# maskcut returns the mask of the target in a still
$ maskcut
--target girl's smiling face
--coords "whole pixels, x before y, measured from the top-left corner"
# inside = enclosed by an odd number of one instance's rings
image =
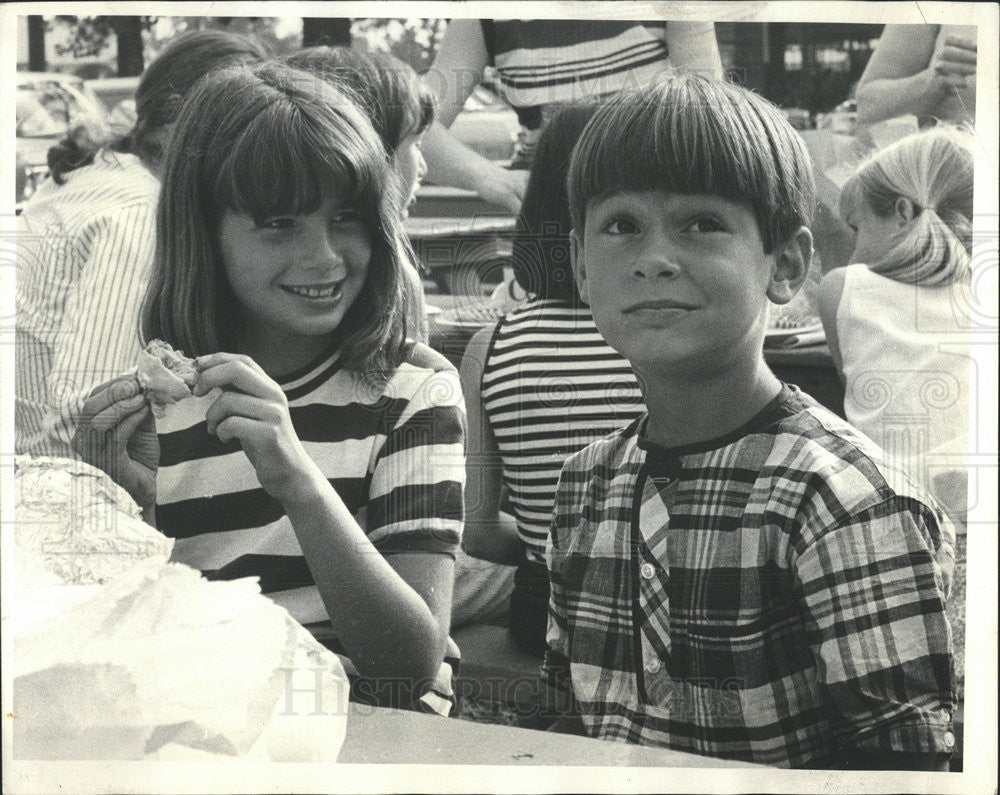
[[[411,133],[403,137],[393,156],[393,164],[401,179],[401,186],[404,193],[402,211],[404,215],[408,215],[410,207],[415,203],[417,190],[427,170],[426,164],[421,149],[423,133],[417,134]]]
[[[765,253],[755,214],[748,205],[713,195],[687,195],[657,191],[629,192],[593,199],[587,206],[584,234],[574,232],[575,270],[581,294],[588,303],[603,337],[634,364],[646,363],[656,368],[683,365],[709,369],[762,344],[769,300],[785,304],[794,294],[808,266],[808,255],[797,265],[782,254],[784,247]],[[795,247],[811,247],[808,231],[800,230]]]
[[[372,248],[368,226],[355,210],[326,199],[316,211],[306,215],[275,216],[257,221],[250,216],[226,211],[221,220],[218,236],[225,273],[234,294],[244,312],[247,338],[242,343],[256,358],[267,359],[267,352],[295,351],[297,362],[285,361],[290,369],[310,361],[325,350],[334,332],[359,294],[367,277]]]

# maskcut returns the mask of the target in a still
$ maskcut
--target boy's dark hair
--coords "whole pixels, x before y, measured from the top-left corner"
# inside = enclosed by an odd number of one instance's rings
[[[283,59],[286,64],[324,79],[333,80],[351,92],[363,110],[367,113],[389,156],[397,149],[407,135],[419,134],[428,128],[434,119],[435,107],[434,96],[409,65],[387,53],[365,52],[345,47],[316,46],[299,51]]]
[[[799,227],[810,225],[816,202],[811,160],[805,145],[776,106],[745,88],[695,74],[670,76],[664,80],[613,96],[597,113],[584,132],[572,156],[567,184],[574,227],[582,234],[588,201],[623,191],[664,191],[681,194],[709,194],[747,203],[754,211],[766,254],[770,253]]]
[[[569,233],[572,227],[566,185],[571,153],[580,135],[597,110],[598,104],[588,102],[566,106],[546,124],[540,136],[521,207],[513,243],[512,268],[518,284],[527,292],[540,299],[556,299],[576,303],[580,301],[574,282],[570,257]]]
[[[81,134],[74,128],[67,137],[48,151],[48,165],[54,181],[58,184],[65,183],[65,174],[93,162],[96,152],[103,147],[120,152],[129,152],[138,156],[148,165],[156,165],[162,156],[159,133],[176,120],[184,97],[199,80],[214,69],[237,64],[262,61],[268,55],[262,46],[241,35],[219,30],[206,30],[184,34],[173,41],[150,64],[141,77],[135,93],[136,122],[132,130],[119,140],[101,140]]]

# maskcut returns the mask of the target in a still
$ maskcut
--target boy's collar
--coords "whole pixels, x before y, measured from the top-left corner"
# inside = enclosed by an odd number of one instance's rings
[[[646,436],[649,417],[648,412],[642,417],[637,430],[637,446],[647,453],[647,459],[674,460],[681,456],[704,452],[724,447],[750,434],[770,426],[782,413],[783,404],[796,392],[795,388],[783,382],[780,391],[763,409],[738,428],[722,436],[702,441],[668,447],[651,440]]]

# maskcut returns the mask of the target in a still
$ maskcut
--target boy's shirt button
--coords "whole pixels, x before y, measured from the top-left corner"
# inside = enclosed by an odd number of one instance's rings
[[[654,577],[656,572],[655,567],[650,563],[646,562],[641,564],[639,570],[641,577],[648,580]]]

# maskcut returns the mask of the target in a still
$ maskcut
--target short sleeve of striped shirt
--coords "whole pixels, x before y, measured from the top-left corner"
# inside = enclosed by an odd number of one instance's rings
[[[442,552],[454,556],[460,539],[463,519],[465,432],[464,404],[457,374],[452,367],[426,367],[434,358],[433,351],[424,348],[404,363],[389,384],[386,394],[388,400],[406,394],[410,397],[386,418],[387,436],[377,455],[371,475],[367,516],[367,535],[383,554],[408,551]]]

